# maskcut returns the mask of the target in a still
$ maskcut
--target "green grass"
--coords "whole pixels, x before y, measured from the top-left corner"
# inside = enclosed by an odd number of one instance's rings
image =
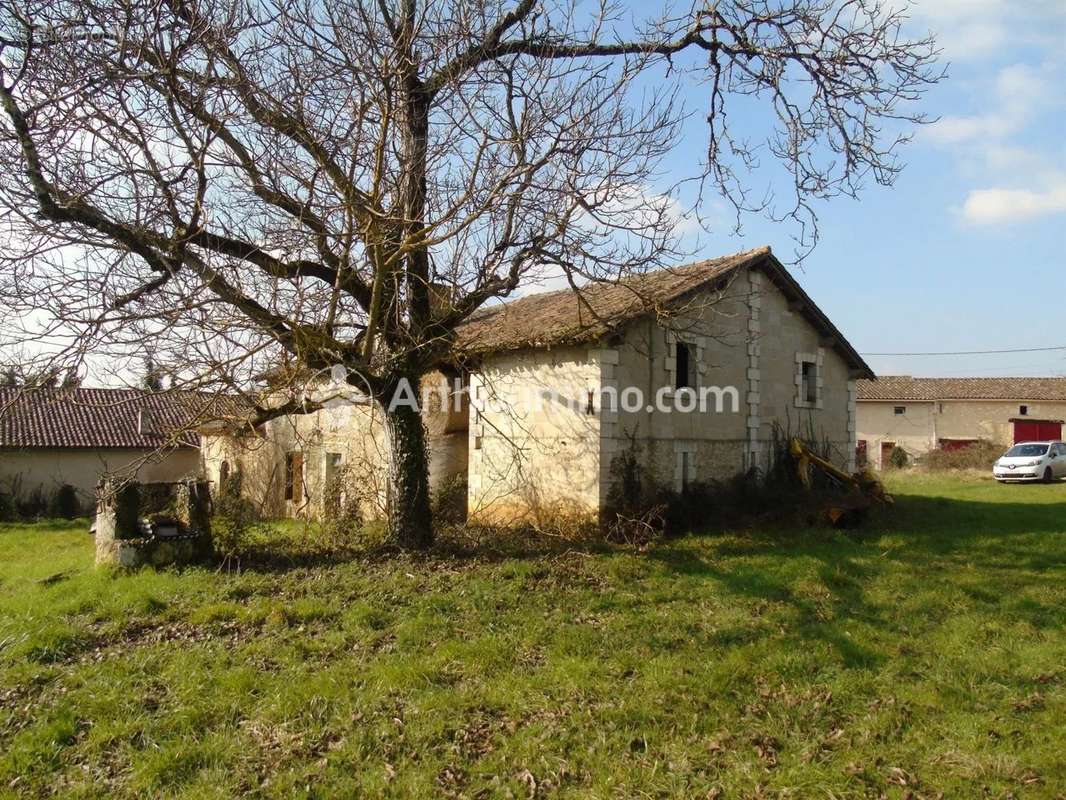
[[[207,569],[111,574],[91,568],[91,540],[81,524],[0,527],[0,794],[80,797],[509,796],[649,797],[1057,797],[1066,792],[1066,618],[1066,486],[1001,486],[989,481],[902,475],[892,478],[896,509],[851,536],[823,529],[736,532],[675,540],[647,551],[554,547],[450,556],[363,558],[334,563],[314,559],[229,573]]]

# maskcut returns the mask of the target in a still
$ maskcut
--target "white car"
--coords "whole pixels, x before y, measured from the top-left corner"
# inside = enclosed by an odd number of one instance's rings
[[[1042,442],[1025,442],[1016,444],[993,464],[993,475],[999,482],[1018,481],[1036,481],[1051,482],[1058,478],[1066,477],[1066,444],[1060,441],[1046,441]]]

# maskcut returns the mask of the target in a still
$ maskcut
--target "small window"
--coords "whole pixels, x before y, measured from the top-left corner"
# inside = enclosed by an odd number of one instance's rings
[[[692,456],[692,452],[681,452],[681,470],[680,481],[682,490],[687,489],[693,480]]]
[[[801,396],[804,402],[813,405],[817,403],[818,396],[817,385],[817,363],[813,361],[803,361],[801,364]]]
[[[287,453],[285,457],[285,499],[292,501],[301,500],[303,496],[303,454],[297,451]]]
[[[230,476],[230,466],[228,461],[223,460],[219,469],[219,490],[224,492]]]
[[[475,435],[474,440],[474,450],[478,450],[482,449],[482,436],[479,435]]]
[[[678,389],[690,388],[694,387],[693,372],[694,361],[692,351],[692,345],[678,340],[675,344],[675,388]]]
[[[1028,405],[1019,405],[1019,416],[1027,416],[1029,409]]]
[[[594,391],[589,389],[587,393],[586,410],[585,408],[586,415],[594,415],[595,411],[594,398]]]
[[[906,414],[906,406],[895,406],[893,410],[895,416],[901,416]]]

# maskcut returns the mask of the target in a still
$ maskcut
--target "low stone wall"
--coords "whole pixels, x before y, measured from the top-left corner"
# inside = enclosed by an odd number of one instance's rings
[[[211,554],[210,537],[200,534],[185,538],[160,538],[134,539],[126,540],[101,538],[98,531],[96,546],[96,565],[114,565],[129,568],[135,568],[146,565],[155,566],[182,565],[204,561]]]

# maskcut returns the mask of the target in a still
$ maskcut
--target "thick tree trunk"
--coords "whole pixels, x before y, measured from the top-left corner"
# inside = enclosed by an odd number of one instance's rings
[[[393,541],[403,549],[424,549],[432,544],[434,536],[429,487],[426,441],[421,415],[417,409],[405,404],[396,404],[390,412],[387,399],[384,403],[386,425],[390,451],[388,495],[388,523]],[[412,382],[414,390],[418,391],[418,382]]]

